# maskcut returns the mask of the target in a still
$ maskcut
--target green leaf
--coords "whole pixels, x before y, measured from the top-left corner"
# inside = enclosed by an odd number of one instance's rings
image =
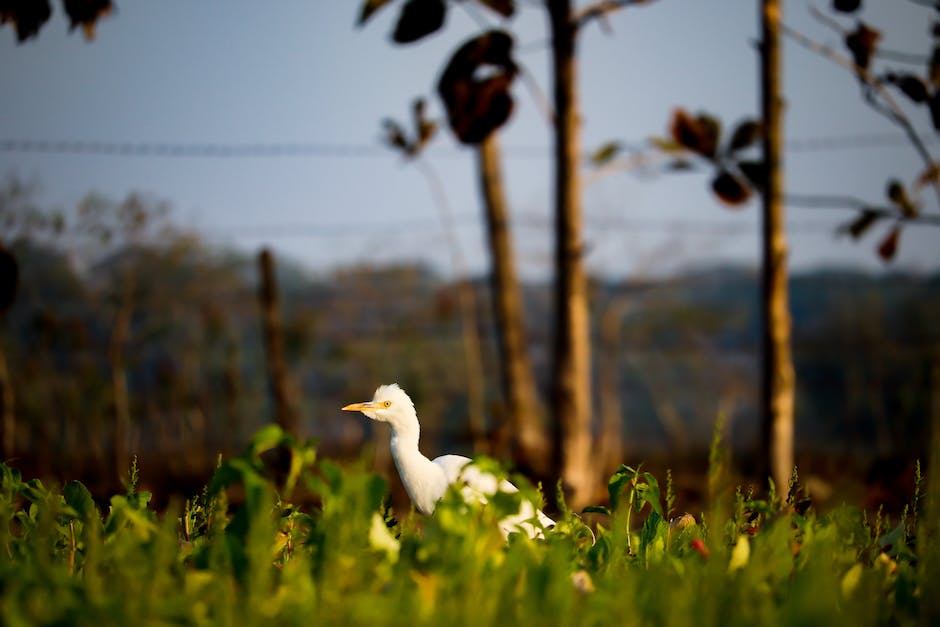
[[[63,492],[66,504],[73,508],[82,520],[90,520],[93,516],[97,517],[98,513],[92,495],[84,485],[78,481],[72,481],[65,485]]]
[[[616,511],[619,506],[625,486],[629,485],[635,476],[635,471],[630,467],[622,466],[610,479],[608,483],[608,488],[610,507],[611,511]]]
[[[656,512],[651,512],[644,523],[640,536],[639,552],[648,560],[653,559],[657,559],[665,553],[666,545],[666,536],[668,533],[668,526],[661,515]]]
[[[38,503],[46,500],[48,493],[42,482],[37,478],[28,480],[22,490],[23,495],[33,503]]]
[[[393,41],[400,44],[412,43],[438,30],[443,26],[446,14],[446,5],[444,0],[408,0],[402,8],[393,36]]]
[[[362,5],[359,18],[358,17],[357,26],[361,26],[380,9],[390,2],[392,0],[365,0]]]
[[[590,505],[582,508],[582,513],[597,513],[607,515],[611,515],[611,510],[605,506],[595,505]]]
[[[263,452],[274,448],[284,443],[290,436],[284,432],[282,428],[276,424],[268,424],[257,432],[252,439],[249,448],[251,455],[256,457]]]
[[[643,477],[648,487],[646,489],[644,493],[644,498],[650,505],[653,511],[657,513],[661,518],[665,518],[660,501],[660,491],[658,482],[654,476],[648,472],[643,473]]]
[[[592,153],[590,160],[597,166],[601,166],[611,161],[623,148],[622,144],[617,141],[610,141],[600,147]]]

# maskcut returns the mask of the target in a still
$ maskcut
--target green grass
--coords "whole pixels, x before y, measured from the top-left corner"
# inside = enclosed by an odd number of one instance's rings
[[[221,464],[201,495],[157,513],[149,505],[150,495],[138,489],[136,463],[123,492],[100,509],[78,481],[53,489],[34,479],[24,482],[16,470],[0,465],[0,622],[5,625],[350,625],[757,625],[937,625],[940,550],[935,521],[924,514],[930,488],[919,474],[909,506],[898,520],[848,507],[818,516],[802,497],[796,480],[781,503],[715,484],[710,510],[670,525],[675,500],[668,475],[662,487],[652,474],[624,466],[610,478],[610,507],[590,508],[601,522],[592,532],[575,513],[562,508],[557,525],[542,541],[514,535],[505,543],[494,521],[517,505],[512,496],[493,500],[486,508],[470,507],[450,493],[431,518],[387,510],[385,481],[360,469],[317,459],[313,450],[272,427],[259,431],[246,453]],[[537,491],[523,483],[522,494],[538,497]],[[299,498],[311,505],[295,506],[289,500]]]

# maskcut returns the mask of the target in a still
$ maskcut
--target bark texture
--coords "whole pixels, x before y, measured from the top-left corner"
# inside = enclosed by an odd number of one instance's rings
[[[259,261],[261,281],[259,297],[262,319],[265,353],[267,357],[267,362],[269,386],[274,404],[276,422],[286,432],[298,436],[298,419],[284,354],[283,335],[273,257],[269,250],[263,249],[259,255]]]
[[[794,463],[794,412],[795,378],[790,346],[791,324],[788,301],[787,243],[785,229],[785,209],[783,201],[783,116],[780,36],[781,0],[763,0],[761,15],[762,38],[761,51],[762,110],[765,129],[764,156],[766,175],[763,203],[762,355],[762,379],[761,402],[763,413],[763,443],[767,458],[767,470],[777,486],[777,493],[785,496]]]
[[[512,454],[517,465],[544,479],[550,468],[552,448],[543,426],[531,361],[528,354],[523,300],[514,262],[514,256],[508,221],[508,212],[502,180],[499,147],[496,133],[492,133],[477,146],[480,185],[486,214],[487,236],[492,258],[491,285],[500,359],[502,388],[511,432]]]
[[[577,32],[571,0],[546,0],[551,32],[555,149],[555,265],[556,269],[554,346],[552,386],[556,455],[571,506],[579,508],[591,500],[593,487],[591,418],[590,333],[587,286],[583,257],[584,253],[580,168],[579,111],[577,97],[577,76],[575,44]]]

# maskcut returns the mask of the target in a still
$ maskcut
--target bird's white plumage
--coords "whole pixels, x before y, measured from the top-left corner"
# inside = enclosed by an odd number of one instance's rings
[[[416,509],[424,515],[432,514],[438,501],[443,497],[450,485],[460,482],[463,498],[469,502],[486,503],[488,498],[497,492],[514,493],[519,490],[507,480],[500,480],[470,464],[471,459],[457,455],[444,455],[431,460],[418,451],[420,428],[413,402],[396,383],[378,387],[371,401],[349,405],[342,409],[349,411],[360,411],[372,420],[388,423],[392,431],[391,452],[403,484]],[[528,501],[523,501],[518,513],[500,520],[499,526],[504,535],[518,531],[524,532],[531,537],[541,536],[541,529],[530,521],[537,520],[541,527],[549,527],[555,523]]]

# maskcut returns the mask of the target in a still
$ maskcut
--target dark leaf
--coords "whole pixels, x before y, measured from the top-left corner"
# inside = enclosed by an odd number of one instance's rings
[[[845,43],[851,52],[856,65],[863,69],[868,69],[871,59],[875,54],[878,42],[882,36],[880,32],[867,26],[863,22],[859,21],[856,30],[846,35]]]
[[[898,87],[906,96],[916,103],[923,103],[929,98],[929,94],[927,86],[922,79],[915,75],[909,74],[896,75],[894,74],[888,74],[885,78],[885,82],[891,83]]]
[[[835,11],[847,13],[852,13],[858,10],[861,5],[861,0],[833,0],[833,8]]]
[[[515,11],[514,0],[478,0],[479,3],[487,7],[506,18],[512,17]]]
[[[931,184],[936,184],[940,179],[940,167],[935,163],[933,163],[920,174],[915,182],[915,188],[919,190],[924,187]]]
[[[11,252],[1,247],[0,248],[0,314],[4,313],[11,306],[15,300],[19,277],[19,272],[18,265],[15,258]]]
[[[438,83],[438,92],[444,102],[450,126],[461,142],[471,144],[479,143],[508,120],[513,108],[513,101],[509,89],[517,72],[517,67],[511,56],[513,41],[511,36],[503,31],[490,31],[463,44],[452,56]]]
[[[933,93],[928,104],[931,116],[932,123],[936,131],[940,132],[940,88]]]
[[[437,125],[436,122],[429,120],[424,120],[418,129],[418,147],[420,148],[426,145],[433,137],[437,129]]]
[[[861,236],[882,216],[879,212],[868,209],[863,209],[855,219],[850,222],[839,227],[838,232],[843,233],[847,233],[857,240]]]
[[[410,146],[410,142],[408,141],[402,128],[397,122],[391,119],[385,119],[382,123],[385,133],[384,139],[390,147],[401,150],[407,153],[411,151]]]
[[[899,240],[900,230],[900,226],[895,226],[882,241],[878,247],[877,251],[880,257],[886,262],[890,262],[896,255]]]
[[[729,150],[733,152],[750,146],[760,140],[763,130],[760,122],[753,120],[744,120],[737,125],[733,132],[729,145]]]
[[[582,511],[582,513],[596,513],[601,514],[610,515],[611,513],[610,509],[606,507],[597,505],[590,505],[585,507]]]
[[[737,163],[739,169],[752,187],[759,190],[763,189],[766,179],[766,169],[763,161],[749,160],[742,160]]]
[[[931,85],[935,88],[940,87],[940,45],[934,47],[928,63],[928,78]]]
[[[408,0],[402,8],[393,36],[393,41],[400,44],[412,43],[440,29],[444,23],[446,12],[446,5],[444,0]]]
[[[357,22],[357,26],[361,26],[376,12],[392,0],[365,0],[362,6],[359,18]]]
[[[726,170],[721,170],[711,183],[712,190],[718,197],[723,202],[728,206],[735,208],[739,207],[748,201],[751,195],[751,190],[747,183]]]
[[[63,0],[64,8],[70,19],[70,30],[73,30],[79,26],[83,28],[85,36],[87,40],[92,40],[95,35],[95,27],[98,19],[107,15],[111,12],[113,8],[111,0]]]
[[[681,171],[688,171],[693,169],[693,165],[687,160],[679,158],[671,160],[667,165],[666,168],[668,170],[680,172]]]
[[[49,19],[51,15],[51,8],[48,0],[0,0],[0,24],[11,22],[16,30],[17,42],[21,43],[30,38],[37,36],[40,29]]]
[[[413,104],[413,114],[415,127],[416,139],[415,149],[418,150],[424,146],[434,135],[437,126],[435,122],[426,118],[426,101],[422,98],[417,98]]]
[[[623,148],[621,143],[616,141],[610,141],[593,152],[590,158],[594,165],[601,166],[612,160]]]
[[[888,198],[901,213],[907,217],[914,217],[919,213],[916,205],[912,201],[906,191],[902,183],[895,179],[893,179],[888,182],[886,193]]]
[[[721,127],[720,122],[714,117],[701,113],[694,118],[682,109],[677,109],[673,114],[670,131],[674,141],[688,149],[710,159],[715,159]]]

